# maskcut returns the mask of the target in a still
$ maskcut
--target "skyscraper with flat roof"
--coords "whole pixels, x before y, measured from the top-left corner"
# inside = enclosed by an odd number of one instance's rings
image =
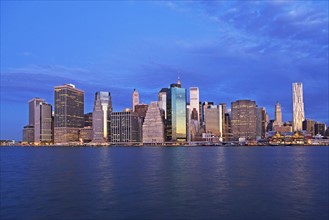
[[[110,118],[112,110],[112,104],[110,92],[97,92],[95,95],[94,108],[92,116],[93,118],[93,142],[101,143],[104,142],[108,142],[110,137]]]
[[[31,133],[29,130],[29,140],[28,142],[36,144],[47,142],[48,143],[52,142],[52,137],[53,133],[52,128],[52,107],[51,105],[46,103],[44,99],[38,98],[34,98],[29,101],[29,126],[26,126],[26,128],[33,128],[33,139],[31,139]]]
[[[79,128],[84,127],[84,91],[77,89],[74,85],[70,84],[66,84],[59,86],[55,86],[54,91],[55,89],[54,96],[55,104],[54,127],[54,143],[65,143],[79,141]]]
[[[122,112],[112,112],[111,115],[111,142],[114,143],[118,144],[131,143],[137,143],[141,141],[140,138],[140,125],[138,119],[137,113],[129,111],[126,111]]]
[[[158,103],[159,107],[164,113],[164,118],[167,119],[166,104],[167,95],[168,91],[168,88],[163,88],[159,91],[158,96]]]
[[[312,135],[312,136],[315,135],[315,124],[314,120],[306,119],[305,119],[302,124],[302,129]]]
[[[256,132],[257,134],[256,126],[256,122],[257,118],[256,113],[256,103],[255,101],[247,100],[237,100],[239,101],[232,102],[231,105],[231,117],[232,135],[234,140],[238,140],[240,138],[244,138],[247,140],[256,140]]]
[[[190,87],[190,103],[191,115],[194,109],[196,109],[194,110],[198,113],[197,114],[193,114],[193,118],[191,119],[196,120],[199,122],[200,122],[199,113],[199,88],[197,87]]]
[[[305,117],[304,112],[303,93],[303,86],[301,82],[296,82],[298,83],[292,83],[292,91],[293,109],[293,131],[301,131],[302,129],[302,122],[304,121]]]
[[[221,142],[223,139],[223,116],[222,118],[223,112],[223,105],[209,105],[205,110],[204,119],[205,117],[205,127],[206,133],[210,133],[209,132],[217,136]]]

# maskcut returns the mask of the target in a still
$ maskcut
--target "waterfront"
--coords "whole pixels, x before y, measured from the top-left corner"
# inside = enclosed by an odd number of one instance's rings
[[[147,219],[328,219],[328,167],[329,147],[166,147],[99,147],[95,148],[85,147],[1,147],[1,219]]]

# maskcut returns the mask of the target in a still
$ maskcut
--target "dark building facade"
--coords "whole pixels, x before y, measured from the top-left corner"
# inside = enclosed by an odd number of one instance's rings
[[[112,112],[111,115],[111,140],[112,144],[134,143],[138,143],[141,142],[140,135],[140,126],[139,119],[136,113],[134,112],[126,111],[124,112]]]
[[[324,123],[316,122],[314,126],[315,135],[319,134],[323,136],[325,136],[326,126]]]
[[[311,135],[315,135],[314,127],[315,123],[314,121],[309,119],[305,119],[302,124],[302,130],[307,131],[307,133],[310,133]]]
[[[92,112],[89,113],[85,114],[84,115],[84,127],[92,127]]]
[[[265,108],[259,107],[257,107],[256,110],[256,138],[257,140],[262,139],[264,139],[266,135],[266,125],[267,127],[266,120],[266,113]]]

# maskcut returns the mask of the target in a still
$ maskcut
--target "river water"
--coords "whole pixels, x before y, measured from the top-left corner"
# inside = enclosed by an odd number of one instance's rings
[[[0,147],[1,157],[1,200],[0,219],[6,219],[328,219],[329,194],[328,169],[329,147]]]

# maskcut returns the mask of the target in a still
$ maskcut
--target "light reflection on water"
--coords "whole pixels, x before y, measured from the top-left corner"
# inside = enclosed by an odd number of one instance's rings
[[[1,156],[1,219],[13,218],[20,219],[93,219],[99,218],[128,219],[144,218],[161,219],[271,219],[328,219],[328,147],[213,147],[172,147],[168,148],[158,147],[102,147],[88,148],[60,147],[56,148],[46,147],[14,147],[0,148]]]

